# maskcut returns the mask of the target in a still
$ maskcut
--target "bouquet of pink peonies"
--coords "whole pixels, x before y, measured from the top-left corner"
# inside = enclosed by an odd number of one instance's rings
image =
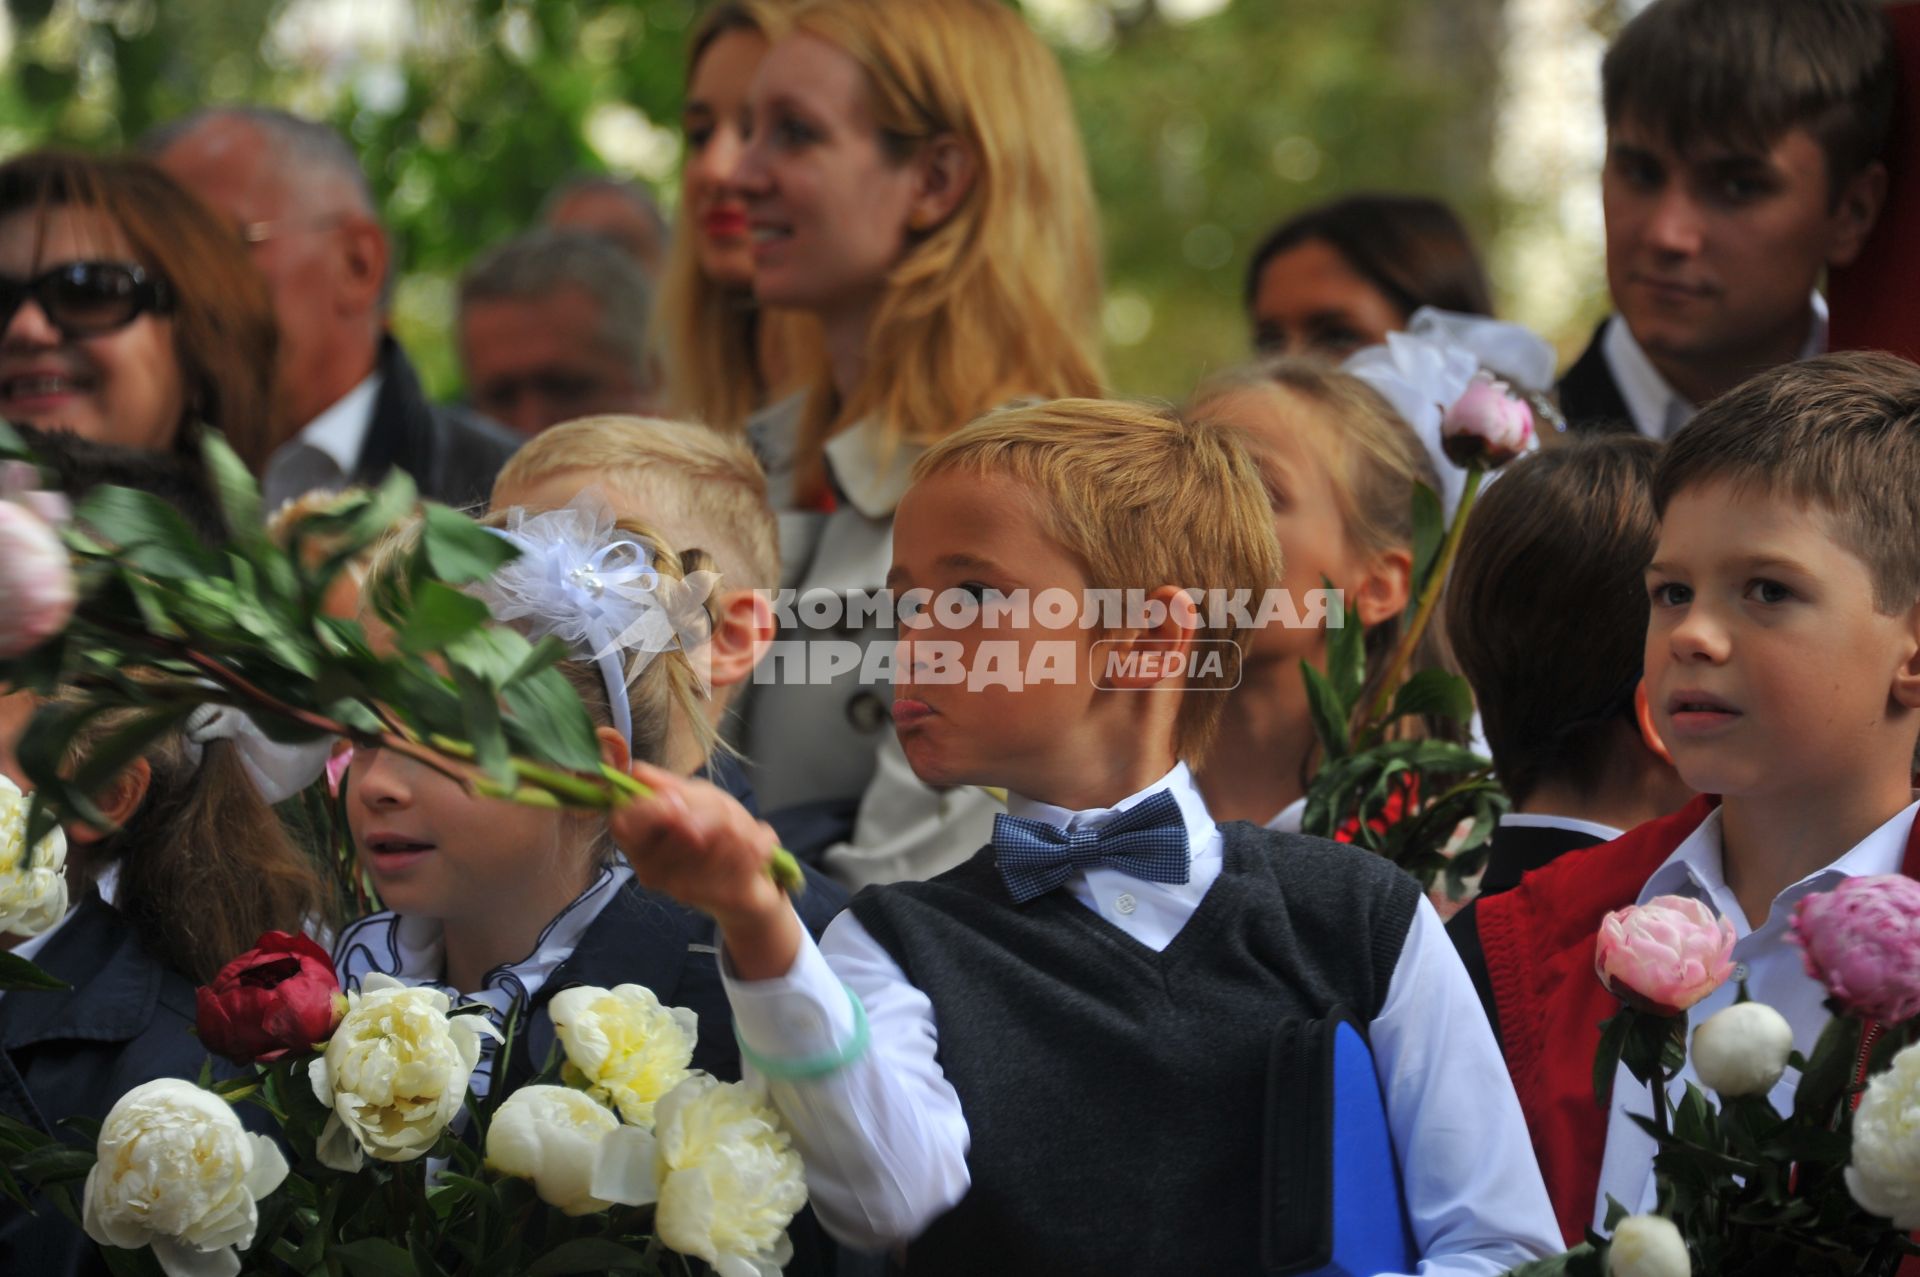
[[[1894,875],[1850,880],[1800,901],[1790,927],[1809,976],[1826,988],[1832,1018],[1807,1056],[1794,1049],[1792,1028],[1778,1012],[1745,996],[1704,1020],[1687,1040],[1688,1010],[1723,986],[1733,973],[1731,926],[1699,901],[1669,896],[1608,915],[1596,940],[1595,971],[1622,1005],[1604,1027],[1594,1073],[1597,1100],[1606,1105],[1620,1066],[1652,1091],[1652,1117],[1633,1119],[1654,1137],[1657,1204],[1650,1214],[1633,1215],[1625,1204],[1611,1202],[1608,1238],[1595,1234],[1568,1254],[1514,1270],[1529,1277],[1551,1274],[1685,1277],[1689,1273],[1760,1277],[1763,1273],[1891,1275],[1920,1248],[1908,1235],[1920,1220],[1920,1045],[1920,881]],[[1769,1098],[1790,1070],[1799,1074],[1785,1114]],[[1689,1057],[1696,1077],[1674,1098],[1672,1086]]]
[[[323,951],[304,938],[271,932],[199,992],[199,1030],[208,1043],[251,1071],[231,1081],[161,1079],[128,1091],[97,1126],[91,1154],[0,1117],[0,1190],[32,1209],[29,1187],[87,1231],[115,1272],[200,1277],[287,1273],[363,1276],[686,1272],[679,1255],[698,1258],[730,1277],[776,1277],[792,1253],[785,1229],[807,1199],[800,1160],[773,1109],[746,1083],[723,1083],[691,1067],[696,1028],[691,1011],[665,1007],[642,986],[564,989],[549,1005],[558,1038],[554,1057],[531,1083],[479,1102],[469,1088],[486,1040],[501,1037],[477,1007],[451,1007],[445,994],[373,975],[354,993],[342,993]],[[234,1108],[240,1103],[262,1108],[280,1132],[278,1142],[245,1130]]]

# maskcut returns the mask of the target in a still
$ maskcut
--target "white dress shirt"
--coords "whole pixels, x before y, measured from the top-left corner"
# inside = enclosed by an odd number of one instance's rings
[[[849,910],[834,920],[817,948],[806,938],[792,970],[775,980],[725,982],[742,1039],[762,1056],[799,1059],[836,1051],[853,1037],[853,1017],[843,982],[863,1003],[871,1028],[871,1045],[862,1057],[821,1080],[767,1083],[805,1159],[812,1204],[830,1231],[850,1246],[878,1250],[909,1242],[967,1193],[968,1121],[936,1058],[937,1022],[931,1003]],[[1423,1274],[1492,1274],[1563,1249],[1520,1109],[1473,987],[1429,904],[1420,902],[1371,1037]],[[1156,783],[1106,809],[1072,812],[1009,794],[1008,812],[1070,829],[1098,826],[1162,789],[1172,792],[1187,826],[1191,859],[1188,883],[1154,884],[1103,866],[1073,874],[1064,885],[1077,902],[1157,951],[1177,935],[1222,870],[1223,840],[1184,763]]]
[[[1733,924],[1736,934],[1734,977],[1689,1012],[1689,1024],[1696,1026],[1737,999],[1739,979],[1746,979],[1751,997],[1776,1009],[1792,1026],[1795,1048],[1808,1055],[1830,1017],[1824,1006],[1825,989],[1805,973],[1801,952],[1788,941],[1788,923],[1800,898],[1832,889],[1845,878],[1900,873],[1918,802],[1902,810],[1835,861],[1777,894],[1762,925],[1755,930],[1724,878],[1721,811],[1716,808],[1649,879],[1636,901],[1643,904],[1663,894],[1697,898]],[[1632,1212],[1652,1211],[1657,1197],[1652,1164],[1656,1142],[1630,1120],[1629,1113],[1652,1116],[1649,1088],[1633,1078],[1624,1065],[1617,1071],[1594,1213],[1594,1228],[1604,1226],[1609,1194]],[[1790,1113],[1800,1073],[1789,1068],[1768,1096],[1778,1112]],[[1690,1056],[1669,1090],[1676,1104],[1684,1095],[1686,1084],[1698,1082]]]
[[[1670,386],[1632,334],[1623,317],[1616,313],[1608,322],[1602,345],[1603,357],[1639,434],[1659,440],[1667,439],[1694,416],[1698,407]],[[1826,300],[1816,290],[1811,297],[1812,324],[1798,359],[1806,359],[1825,353],[1828,344],[1829,314]]]
[[[358,465],[383,380],[376,370],[317,416],[278,449],[268,462],[262,480],[263,501],[269,511],[312,490],[345,488]]]
[[[1612,826],[1571,817],[1541,813],[1515,813],[1507,813],[1499,819],[1498,826],[1513,828],[1539,828],[1569,831],[1588,835],[1602,842],[1611,841],[1620,837],[1624,831]]]

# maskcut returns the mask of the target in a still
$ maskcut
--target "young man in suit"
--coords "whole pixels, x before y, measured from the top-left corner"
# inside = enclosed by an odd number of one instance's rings
[[[331,127],[270,108],[223,106],[168,124],[145,139],[145,148],[170,175],[237,226],[271,287],[281,334],[276,415],[285,435],[261,477],[269,508],[313,490],[376,482],[395,466],[411,474],[425,497],[458,506],[481,503],[519,437],[478,415],[430,404],[404,352],[386,328],[391,253],[356,154]]]
[[[1559,384],[1561,406],[1572,429],[1635,432],[1662,440],[1690,419],[1697,407],[1766,368],[1821,353],[1827,348],[1825,301],[1814,291],[1825,270],[1852,262],[1873,226],[1886,192],[1886,169],[1879,159],[1891,116],[1896,67],[1886,20],[1872,0],[1657,0],[1629,24],[1606,54],[1601,74],[1609,144],[1602,179],[1609,288],[1615,309]]]

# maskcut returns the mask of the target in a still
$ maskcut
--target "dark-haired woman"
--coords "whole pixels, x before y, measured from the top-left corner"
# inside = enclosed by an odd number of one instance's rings
[[[47,431],[66,431],[96,442],[163,453],[195,451],[201,425],[219,429],[256,470],[271,439],[271,381],[277,337],[269,294],[234,232],[151,164],[139,159],[40,150],[0,163],[0,418]]]
[[[1382,343],[1388,333],[1405,327],[1415,311],[1426,306],[1467,314],[1492,315],[1491,291],[1472,241],[1457,215],[1445,203],[1420,196],[1360,193],[1303,211],[1268,233],[1253,254],[1246,281],[1245,300],[1257,349],[1264,354],[1318,354],[1338,361],[1361,347]]]

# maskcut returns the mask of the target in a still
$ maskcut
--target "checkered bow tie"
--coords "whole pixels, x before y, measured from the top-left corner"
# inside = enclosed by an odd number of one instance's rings
[[[1183,815],[1173,795],[1164,789],[1099,826],[1068,831],[1039,820],[997,814],[991,840],[998,867],[1015,902],[1024,903],[1063,884],[1074,872],[1109,866],[1136,878],[1163,883],[1186,883],[1190,876],[1190,853]]]

